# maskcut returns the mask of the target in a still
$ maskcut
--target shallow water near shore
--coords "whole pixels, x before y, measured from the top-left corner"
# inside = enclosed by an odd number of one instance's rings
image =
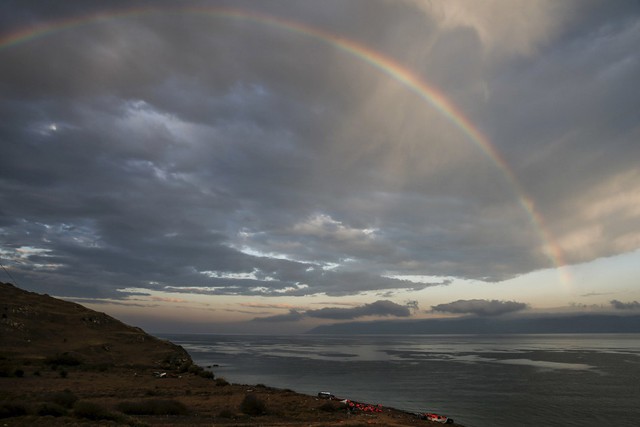
[[[477,336],[461,335],[346,336],[308,335],[278,336],[165,334],[160,336],[184,347],[198,365],[215,365],[213,372],[233,383],[261,384],[313,395],[320,391],[328,391],[338,396],[415,412],[431,411],[448,415],[467,427],[560,425],[564,426],[637,425],[640,418],[640,334],[590,334]]]

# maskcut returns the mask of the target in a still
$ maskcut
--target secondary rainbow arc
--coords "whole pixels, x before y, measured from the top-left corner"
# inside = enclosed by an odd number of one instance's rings
[[[328,44],[344,52],[365,62],[400,83],[435,109],[462,132],[470,142],[479,148],[482,154],[500,170],[518,198],[519,203],[530,219],[544,245],[545,254],[559,271],[563,282],[568,283],[570,279],[562,251],[550,232],[535,205],[519,183],[513,171],[499,152],[474,124],[442,93],[409,69],[391,58],[360,43],[309,25],[250,10],[224,7],[175,7],[171,8],[145,7],[87,15],[39,24],[29,28],[21,29],[0,37],[0,51],[56,32],[80,26],[150,14],[160,14],[173,13],[209,15],[216,17],[245,20],[304,35]]]

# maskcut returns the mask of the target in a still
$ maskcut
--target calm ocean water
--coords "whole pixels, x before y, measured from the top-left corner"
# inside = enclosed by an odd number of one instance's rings
[[[613,423],[617,426],[640,426],[640,334],[604,334],[471,336],[412,335],[396,336],[317,336],[173,335],[162,336],[182,346],[192,355],[195,362],[203,366],[217,364],[213,372],[233,383],[262,384],[314,395],[319,391],[329,391],[337,396],[418,412],[431,411],[445,414],[468,427],[525,426],[598,426]]]

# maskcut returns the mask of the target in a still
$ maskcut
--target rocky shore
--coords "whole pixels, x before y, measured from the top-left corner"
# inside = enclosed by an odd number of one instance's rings
[[[443,425],[415,414],[376,405],[376,402],[347,402],[328,396],[309,396],[260,384],[256,385],[231,384],[208,369],[194,365],[188,353],[179,346],[150,336],[140,329],[126,325],[104,314],[93,311],[76,304],[21,290],[9,284],[0,283],[0,422],[5,426],[62,425],[190,426],[195,425],[251,426],[416,426]]]

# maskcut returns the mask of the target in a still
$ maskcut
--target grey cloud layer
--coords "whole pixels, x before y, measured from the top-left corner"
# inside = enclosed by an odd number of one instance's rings
[[[253,321],[279,322],[296,321],[306,318],[328,319],[335,320],[349,320],[368,316],[379,317],[409,317],[414,306],[412,305],[400,305],[388,300],[379,300],[372,303],[350,308],[334,307],[327,307],[320,309],[301,311],[296,309],[292,309],[286,314],[257,318]]]
[[[459,314],[472,314],[482,316],[495,316],[523,310],[527,308],[527,304],[514,301],[484,300],[478,299],[474,299],[472,300],[460,300],[449,303],[432,306],[432,311]]]
[[[550,266],[539,231],[523,209],[508,178],[442,114],[375,67],[316,38],[255,21],[167,11],[100,20],[66,28],[0,50],[0,172],[0,254],[22,282],[66,296],[124,297],[117,289],[142,288],[218,294],[274,295],[343,294],[432,286],[386,277],[405,273],[498,281]],[[550,3],[540,2],[522,38],[500,51],[495,35],[510,33],[504,22],[493,34],[485,13],[476,20],[473,10],[455,14],[457,20],[441,20],[444,12],[414,2],[234,2],[234,7],[258,7],[264,13],[314,26],[347,37],[397,59],[437,87],[489,135],[539,209],[569,261],[580,262],[637,249],[640,214],[635,209],[640,187],[637,169],[640,59],[637,2],[619,2],[615,7],[596,2],[557,13]],[[68,3],[55,10],[45,3],[19,1],[2,4],[2,26],[8,34],[41,23],[100,13],[101,2]],[[509,3],[491,2],[491,7],[514,13]]]

